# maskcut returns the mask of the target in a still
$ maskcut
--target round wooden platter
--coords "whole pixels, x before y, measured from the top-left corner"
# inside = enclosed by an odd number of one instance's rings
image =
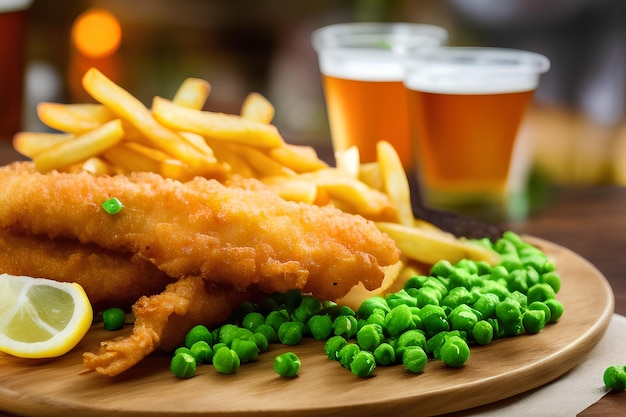
[[[401,366],[379,367],[372,378],[358,378],[324,355],[322,342],[308,341],[293,347],[273,346],[254,363],[244,364],[235,375],[220,375],[209,365],[200,366],[195,377],[185,380],[178,379],[169,372],[169,356],[154,354],[124,374],[114,378],[83,372],[82,351],[97,351],[99,342],[120,335],[95,326],[74,350],[61,358],[46,360],[24,360],[0,355],[0,410],[14,415],[39,416],[169,416],[182,415],[205,416],[267,416],[271,415],[328,416],[370,415],[427,416],[463,410],[493,402],[536,388],[557,378],[578,364],[603,335],[613,313],[614,299],[611,287],[599,271],[585,260],[566,248],[540,239],[527,237],[555,261],[564,282],[557,298],[565,305],[565,312],[560,321],[543,329],[540,333],[498,340],[485,347],[472,347],[470,360],[460,369],[448,368],[439,361],[431,360],[422,374],[411,374]],[[289,379],[279,377],[272,369],[274,355],[289,350],[298,353],[303,366],[298,377]]]

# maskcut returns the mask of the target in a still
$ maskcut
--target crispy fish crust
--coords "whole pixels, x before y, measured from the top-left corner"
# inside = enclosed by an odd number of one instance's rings
[[[155,267],[152,263],[135,256],[108,251],[93,245],[84,245],[75,240],[61,239],[52,240],[47,237],[15,236],[0,230],[0,273],[46,278],[66,282],[76,282],[83,287],[95,311],[111,307],[119,307],[127,310],[142,296],[160,293],[173,279]]]
[[[348,214],[332,207],[321,207],[285,201],[273,193],[254,184],[248,190],[244,187],[227,187],[217,181],[198,178],[183,184],[148,172],[129,176],[95,177],[89,174],[36,173],[30,163],[16,163],[0,169],[0,227],[12,233],[73,239],[112,251],[128,253],[149,261],[166,274],[176,279],[195,275],[214,283],[231,285],[239,292],[253,285],[267,292],[300,289],[323,299],[337,299],[344,295],[360,280],[368,290],[379,287],[385,274],[380,267],[397,263],[400,253],[393,240],[379,231],[373,223],[359,216]],[[101,207],[103,202],[112,197],[118,198],[126,206],[119,214],[108,215]]]
[[[188,277],[168,285],[162,294],[146,297],[141,297],[133,307],[133,312],[136,318],[132,335],[124,338],[119,338],[101,343],[100,351],[96,353],[88,352],[83,353],[83,361],[86,368],[110,376],[115,376],[127,370],[156,350],[173,350],[184,341],[185,335],[195,324],[204,323],[208,326],[217,326],[228,318],[234,306],[245,300],[250,294],[233,292],[230,288],[211,285],[199,277]]]

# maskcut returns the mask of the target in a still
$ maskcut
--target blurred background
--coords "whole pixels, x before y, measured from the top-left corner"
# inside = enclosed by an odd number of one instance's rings
[[[436,24],[448,29],[452,45],[486,45],[521,48],[542,53],[550,58],[553,67],[543,78],[523,127],[523,134],[530,138],[535,177],[556,184],[626,184],[626,3],[622,0],[231,0],[64,0],[34,0],[28,9],[24,37],[25,59],[24,80],[25,90],[20,130],[45,130],[36,117],[35,106],[40,101],[71,102],[90,102],[80,86],[80,79],[88,67],[95,66],[148,105],[155,95],[171,98],[183,79],[190,76],[204,78],[212,84],[212,91],[205,109],[237,114],[245,96],[253,90],[265,95],[276,107],[275,123],[288,142],[310,144],[329,152],[330,136],[316,56],[310,44],[312,30],[327,24],[352,21],[400,21]],[[5,57],[0,56],[0,67],[9,65]]]

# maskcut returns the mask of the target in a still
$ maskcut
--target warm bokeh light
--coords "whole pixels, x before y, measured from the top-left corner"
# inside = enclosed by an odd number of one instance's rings
[[[72,30],[72,40],[77,50],[88,57],[99,58],[108,56],[114,53],[118,48],[121,42],[122,33],[120,24],[116,17],[108,11],[101,9],[94,8],[86,11],[79,15],[75,21]]]

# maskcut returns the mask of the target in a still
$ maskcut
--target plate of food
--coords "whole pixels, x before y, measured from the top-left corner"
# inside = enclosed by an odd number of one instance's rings
[[[472,343],[469,357],[455,367],[433,357],[418,371],[410,373],[405,365],[377,366],[368,377],[359,377],[326,354],[324,341],[308,337],[296,345],[276,343],[232,374],[220,373],[210,364],[199,366],[193,378],[179,378],[170,370],[171,352],[184,344],[187,331],[197,323],[218,329],[243,302],[252,305],[268,294],[297,291],[358,310],[362,300],[400,292],[413,277],[426,277],[436,264],[456,265],[468,260],[490,271],[502,266],[505,253],[496,249],[497,244],[459,239],[413,216],[406,178],[394,150],[385,143],[379,144],[379,164],[361,166],[351,153],[337,157],[337,167],[327,166],[310,147],[287,145],[271,122],[273,108],[261,97],[253,94],[237,116],[201,111],[210,87],[202,80],[188,79],[171,101],[157,97],[149,109],[94,68],[86,73],[82,83],[98,104],[42,104],[38,109],[40,118],[62,134],[18,133],[13,142],[17,150],[33,160],[1,167],[0,272],[80,283],[96,312],[111,307],[132,308],[133,321],[121,330],[108,331],[98,321],[69,353],[51,358],[29,359],[0,354],[0,408],[15,415],[195,415],[218,416],[271,415],[437,415],[494,402],[546,384],[576,366],[603,335],[613,311],[613,292],[604,277],[582,257],[558,245],[530,236],[521,237],[527,250],[545,257],[554,299],[565,309],[563,315],[550,321],[550,312],[541,312],[541,329],[524,331],[521,316],[500,332],[495,316],[489,325],[498,336],[483,345]],[[296,354],[302,365],[296,377],[279,376],[273,369],[275,357],[288,351]],[[519,280],[505,292],[527,311]],[[479,340],[468,332],[460,334],[467,343]],[[116,198],[115,210],[102,204]],[[453,282],[453,277],[436,276],[442,282]],[[412,306],[414,317],[425,307]],[[413,317],[407,326],[419,327]],[[538,275],[531,285],[543,283]]]

